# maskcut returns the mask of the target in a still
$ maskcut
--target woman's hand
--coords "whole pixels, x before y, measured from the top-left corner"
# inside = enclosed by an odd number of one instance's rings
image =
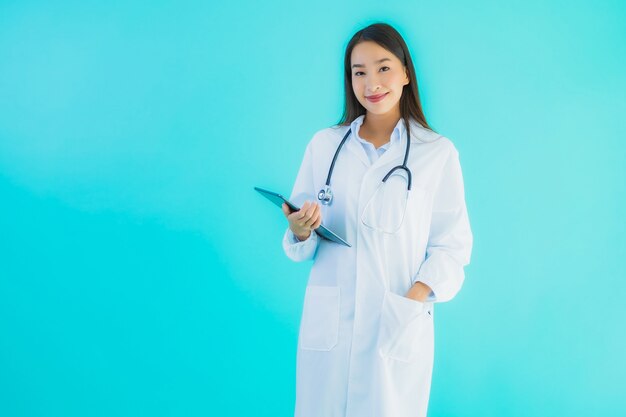
[[[319,203],[313,202],[305,201],[299,211],[291,212],[286,203],[282,203],[282,210],[289,223],[289,227],[297,238],[302,241],[308,239],[312,231],[320,226],[322,221]]]
[[[411,287],[405,296],[406,297],[422,302],[424,302],[428,297],[432,289],[427,285],[420,281],[418,281]]]

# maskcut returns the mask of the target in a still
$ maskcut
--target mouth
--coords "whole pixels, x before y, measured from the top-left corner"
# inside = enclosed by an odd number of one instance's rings
[[[383,94],[374,95],[370,96],[366,96],[366,99],[369,101],[374,103],[379,102],[385,98],[388,94],[389,93],[385,93]]]

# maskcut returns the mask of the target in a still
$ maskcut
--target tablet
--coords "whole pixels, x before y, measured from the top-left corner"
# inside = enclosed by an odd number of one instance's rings
[[[254,187],[255,190],[271,201],[280,208],[282,209],[282,204],[285,202],[292,211],[298,211],[300,207],[298,207],[289,201],[285,197],[280,194],[258,187]],[[317,234],[323,238],[346,246],[351,247],[351,245],[339,236],[323,225],[321,225],[314,230]]]

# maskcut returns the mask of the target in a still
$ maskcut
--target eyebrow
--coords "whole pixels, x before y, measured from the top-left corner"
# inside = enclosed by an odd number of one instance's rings
[[[389,58],[383,58],[375,62],[377,64],[381,63],[385,61],[391,61],[391,59]],[[354,64],[353,63],[352,68],[363,68],[366,66],[362,64]]]

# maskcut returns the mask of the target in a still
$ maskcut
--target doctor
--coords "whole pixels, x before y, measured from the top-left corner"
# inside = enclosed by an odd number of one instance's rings
[[[473,239],[465,203],[463,182],[458,151],[449,139],[432,131],[426,122],[420,104],[414,68],[407,46],[399,33],[388,24],[377,23],[358,31],[347,45],[344,63],[346,101],[344,115],[339,124],[316,132],[306,148],[290,199],[302,208],[294,213],[284,204],[283,210],[289,225],[282,240],[287,257],[295,261],[314,260],[305,294],[297,348],[295,417],[424,417],[427,413],[434,357],[434,304],[453,299],[464,282],[464,266],[469,263]],[[314,232],[324,219],[325,225],[351,243],[349,247],[322,239]]]

